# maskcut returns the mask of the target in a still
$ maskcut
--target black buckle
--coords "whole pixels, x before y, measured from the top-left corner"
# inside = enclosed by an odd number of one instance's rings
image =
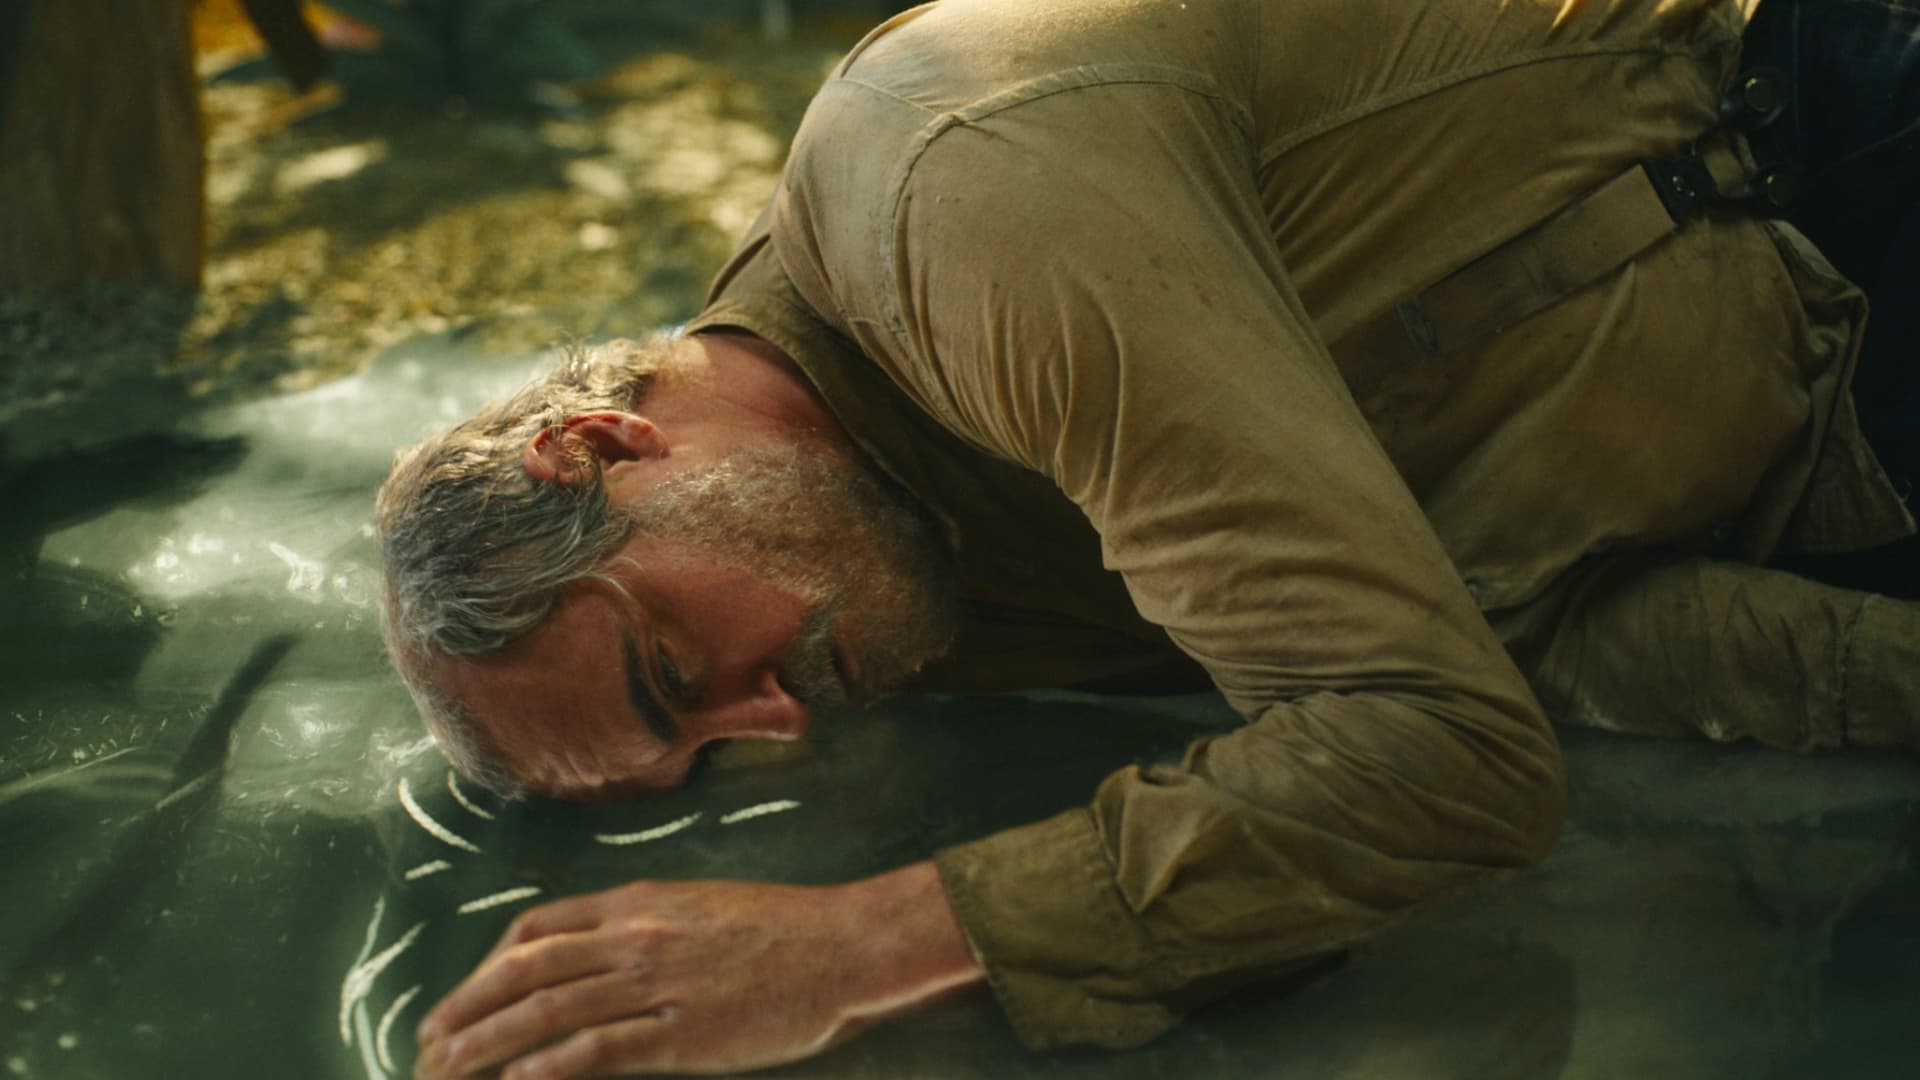
[[[1783,165],[1762,162],[1738,188],[1723,196],[1699,149],[1706,141],[1725,130],[1743,134],[1761,130],[1776,122],[1791,104],[1790,84],[1783,72],[1770,68],[1758,68],[1742,73],[1733,87],[1723,96],[1715,123],[1692,141],[1682,153],[1668,157],[1645,159],[1641,164],[1670,217],[1677,224],[1685,222],[1709,203],[1735,204],[1760,212],[1778,212],[1792,201],[1800,189],[1797,174]]]
[[[1677,224],[1686,222],[1710,200],[1718,196],[1716,181],[1700,155],[1697,141],[1681,154],[1666,158],[1644,159],[1641,165],[1670,218]]]

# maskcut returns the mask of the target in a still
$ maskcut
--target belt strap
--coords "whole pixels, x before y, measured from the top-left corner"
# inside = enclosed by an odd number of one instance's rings
[[[1793,194],[1792,173],[1755,161],[1742,132],[1770,124],[1783,109],[1784,85],[1776,72],[1756,72],[1745,77],[1722,104],[1720,121],[1682,154],[1637,163],[1537,225],[1392,308],[1358,324],[1332,345],[1351,388],[1362,394],[1394,368],[1410,361],[1428,359],[1497,334],[1609,273],[1663,239],[1710,202],[1740,202],[1763,209],[1784,204]]]
[[[1677,229],[1678,223],[1653,176],[1663,163],[1651,162],[1626,170],[1545,221],[1387,311],[1358,325],[1335,344],[1343,359],[1369,368],[1427,359],[1497,334],[1619,267]],[[1724,142],[1702,151],[1719,189],[1729,191],[1743,172],[1731,147]],[[1691,191],[1693,178],[1668,175],[1661,180]]]

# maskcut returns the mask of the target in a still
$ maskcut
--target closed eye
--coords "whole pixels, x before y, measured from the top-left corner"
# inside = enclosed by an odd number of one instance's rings
[[[669,701],[682,705],[686,704],[687,690],[685,679],[679,668],[674,663],[664,646],[656,647],[660,686]]]
[[[623,654],[629,701],[649,731],[662,741],[671,744],[679,738],[680,732],[677,722],[655,693],[650,681],[647,667],[640,657],[631,637],[624,639]]]

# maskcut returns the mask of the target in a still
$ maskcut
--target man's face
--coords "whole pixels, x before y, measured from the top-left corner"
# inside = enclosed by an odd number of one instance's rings
[[[441,657],[424,672],[485,728],[518,778],[535,792],[566,798],[611,798],[669,789],[683,783],[703,746],[733,738],[798,739],[820,713],[897,685],[944,646],[952,626],[946,572],[930,530],[895,496],[838,454],[811,445],[744,449],[705,469],[608,484],[611,493],[636,519],[636,533],[602,566],[603,576],[570,586],[544,622],[502,651],[480,657]]]

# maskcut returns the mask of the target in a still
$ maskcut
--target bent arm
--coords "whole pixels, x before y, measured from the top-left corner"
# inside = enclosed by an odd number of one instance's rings
[[[1136,1044],[1160,1032],[1211,991],[1362,940],[1424,904],[1540,858],[1558,835],[1561,807],[1557,750],[1536,703],[1448,563],[1439,542],[1353,404],[1278,262],[1230,109],[1188,90],[1141,84],[1060,94],[946,133],[922,156],[893,224],[897,309],[853,309],[852,317],[896,329],[878,361],[950,428],[984,448],[1046,474],[1088,515],[1138,608],[1203,665],[1249,724],[1193,746],[1179,768],[1126,769],[1104,782],[1089,808],[947,851],[938,858],[948,894],[1018,1032],[1031,1044]]]

